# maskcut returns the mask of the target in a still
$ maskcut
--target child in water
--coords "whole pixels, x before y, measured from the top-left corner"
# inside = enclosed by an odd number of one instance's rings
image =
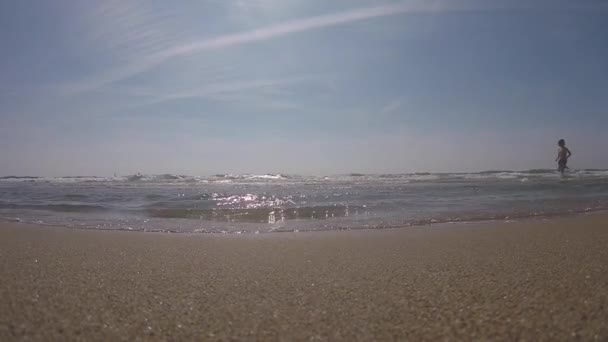
[[[561,138],[558,142],[558,146],[560,147],[558,151],[558,155],[556,159],[558,163],[558,170],[563,176],[565,169],[569,168],[567,166],[567,164],[568,158],[572,155],[571,151],[565,146],[565,140]]]

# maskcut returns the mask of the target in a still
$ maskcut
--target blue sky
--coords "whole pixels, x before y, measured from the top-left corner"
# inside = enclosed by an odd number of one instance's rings
[[[565,138],[573,151],[572,168],[608,168],[608,43],[608,4],[604,1],[466,1],[272,0],[96,1],[24,1],[0,2],[0,175],[101,175],[143,173],[213,174],[277,172],[311,174],[397,172],[553,168],[557,138]]]

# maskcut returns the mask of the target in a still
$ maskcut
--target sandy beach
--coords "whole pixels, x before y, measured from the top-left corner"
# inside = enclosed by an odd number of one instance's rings
[[[608,215],[596,215],[518,223],[489,223],[430,226],[388,230],[305,233],[276,233],[253,235],[204,235],[95,231],[36,226],[5,222],[0,224],[0,341],[28,339],[37,340],[340,340],[608,340]]]

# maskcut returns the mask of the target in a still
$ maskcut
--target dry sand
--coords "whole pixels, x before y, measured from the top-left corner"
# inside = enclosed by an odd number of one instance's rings
[[[187,340],[432,340],[608,340],[608,217],[604,215],[589,216],[530,223],[457,225],[424,227],[376,231],[303,233],[282,233],[242,236],[170,234],[90,231],[9,223],[0,223],[0,341],[28,338],[39,340]]]

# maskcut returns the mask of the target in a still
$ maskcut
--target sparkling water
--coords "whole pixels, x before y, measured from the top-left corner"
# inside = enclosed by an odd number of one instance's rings
[[[571,214],[608,209],[608,170],[580,170],[570,172],[566,178],[551,170],[529,170],[525,171],[492,171],[477,173],[435,173],[317,176],[268,174],[264,175],[218,175],[203,177],[172,175],[136,175],[109,178],[95,177],[67,177],[55,178],[9,177],[0,178],[0,217],[7,220],[84,228],[147,231],[239,233],[402,227],[437,223],[491,220],[510,220]]]

